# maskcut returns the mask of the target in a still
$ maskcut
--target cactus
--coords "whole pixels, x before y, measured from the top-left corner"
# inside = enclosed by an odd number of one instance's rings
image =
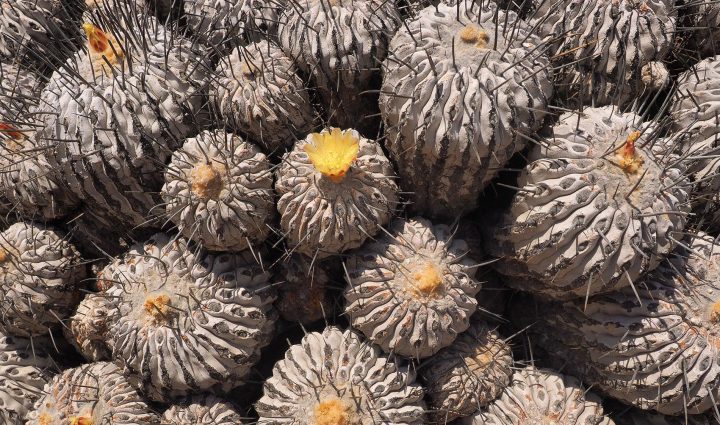
[[[234,49],[229,55],[221,59],[216,69],[217,78],[212,82],[211,93],[216,108],[228,126],[233,129],[247,134],[270,152],[277,152],[292,145],[297,136],[303,137],[315,127],[315,113],[302,79],[297,75],[295,63],[272,43],[267,41],[262,41],[250,45]]]
[[[398,190],[393,169],[378,143],[361,137],[357,131],[332,128],[318,133],[312,133],[294,147],[292,151],[284,155],[282,162],[276,173],[276,190],[280,197],[277,205],[281,218],[282,230],[293,250],[311,257],[321,258],[359,247],[368,238],[380,232],[380,227],[388,223],[398,201]]]
[[[475,322],[454,341],[452,345],[442,350],[421,365],[419,373],[426,386],[426,392],[430,400],[429,405],[433,423],[444,424],[458,418],[470,415],[480,408],[486,406],[497,398],[511,382],[513,361],[510,347],[499,335],[496,331],[489,329],[487,325],[481,322]]]
[[[273,32],[277,24],[278,16],[277,7],[273,1],[263,0],[182,0],[183,7],[188,27],[193,31],[193,36],[199,41],[214,49],[221,51],[228,45],[238,45],[244,40],[255,40]]]
[[[55,230],[31,223],[17,222],[0,234],[0,273],[3,277],[0,281],[0,327],[6,332],[25,337],[47,334],[49,329],[59,326],[61,321],[71,315],[80,298],[79,288],[86,275],[86,268],[76,248]]]
[[[210,254],[190,245],[182,238],[171,238],[164,234],[157,234],[144,243],[135,245],[124,257],[113,262],[101,272],[102,279],[111,284],[104,292],[113,302],[118,320],[112,324],[108,333],[114,358],[124,364],[125,372],[139,379],[145,394],[152,400],[163,401],[201,391],[227,391],[238,386],[259,358],[260,350],[270,341],[276,315],[271,306],[275,296],[268,282],[269,275],[251,252]]]
[[[323,425],[389,423],[400,425],[422,424],[424,412],[422,387],[413,383],[415,377],[404,367],[381,355],[379,349],[363,341],[357,333],[328,326],[322,333],[309,333],[302,339],[301,343],[290,347],[284,359],[275,364],[272,376],[265,382],[263,395],[256,405],[260,425],[299,424],[312,424]]]
[[[112,423],[116,425],[147,424],[159,424],[159,418],[143,400],[117,366],[111,363],[97,362],[67,370],[55,376],[50,383],[46,385],[43,396],[36,402],[33,410],[29,413],[27,425],[80,425]]]
[[[242,251],[253,243],[262,242],[270,233],[270,222],[275,215],[272,166],[264,154],[256,147],[238,136],[220,131],[204,131],[194,138],[187,139],[182,148],[174,153],[165,175],[165,183],[160,194],[165,202],[165,215],[176,224],[181,235],[198,242],[208,250],[223,251]]]
[[[161,425],[198,425],[202,424],[219,425],[242,425],[242,417],[238,411],[230,404],[212,395],[202,395],[188,398],[170,406],[163,414],[161,420]]]
[[[486,244],[487,252],[499,258],[495,268],[507,277],[505,282],[517,288],[561,299],[584,297],[630,285],[645,272],[654,268],[674,248],[676,235],[683,230],[688,212],[683,171],[672,158],[656,156],[656,152],[665,146],[658,139],[658,130],[650,123],[641,123],[640,117],[633,113],[622,113],[610,106],[563,114],[548,136],[530,154],[531,161],[519,175],[517,192],[509,209],[503,213],[498,224],[489,229]]]
[[[513,154],[524,147],[528,134],[540,127],[544,118],[544,110],[552,93],[551,70],[538,38],[531,33],[532,29],[511,11],[498,10],[494,3],[462,0],[455,6],[443,4],[426,8],[399,30],[390,44],[391,53],[383,66],[384,72],[380,100],[380,107],[387,131],[387,146],[392,160],[397,164],[404,190],[413,193],[411,206],[414,212],[431,217],[455,217],[476,208],[479,194]]]
[[[474,278],[477,266],[474,261],[466,256],[468,248],[464,240],[454,239],[453,231],[446,225],[435,225],[424,219],[418,218],[408,221],[397,219],[391,223],[388,233],[352,252],[346,262],[347,277],[350,283],[345,292],[346,303],[345,312],[350,318],[352,326],[364,333],[366,337],[386,351],[413,358],[426,358],[451,344],[455,338],[469,327],[469,317],[476,311],[477,303],[474,297],[482,286]]]
[[[103,294],[91,294],[86,295],[71,318],[68,325],[63,329],[66,339],[90,362],[111,360],[112,348],[109,344],[108,331],[113,322],[119,319],[116,314],[117,310],[113,309],[111,301]]]

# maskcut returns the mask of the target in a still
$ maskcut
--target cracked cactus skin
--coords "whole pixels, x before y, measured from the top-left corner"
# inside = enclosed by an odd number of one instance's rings
[[[270,224],[275,214],[272,165],[264,154],[256,147],[236,135],[219,131],[206,131],[193,138],[187,139],[182,148],[174,153],[165,176],[165,184],[160,193],[165,203],[165,215],[176,224],[181,234],[198,242],[206,249],[216,251],[240,251],[248,248],[250,243],[259,243],[266,239],[270,231]]]
[[[476,311],[477,303],[475,296],[482,286],[474,278],[478,264],[466,256],[469,246],[462,240],[453,238],[453,231],[446,225],[434,225],[427,220],[417,218],[409,221],[397,219],[391,224],[386,234],[352,252],[345,264],[350,285],[345,292],[346,305],[345,312],[350,318],[353,327],[365,334],[368,339],[386,351],[407,357],[422,359],[431,356],[452,343],[458,335],[469,327],[469,317]]]
[[[414,193],[411,207],[415,212],[428,217],[454,218],[475,208],[481,191],[513,155],[527,144],[521,136],[538,129],[545,117],[544,111],[552,92],[551,68],[539,45],[540,41],[514,12],[498,10],[494,4],[461,0],[457,7],[443,4],[426,8],[399,30],[390,44],[391,53],[385,63],[380,99],[380,107],[387,131],[387,148],[393,161],[397,164],[404,190]],[[506,39],[505,33],[515,35]]]
[[[590,298],[586,308],[581,301],[553,305],[547,302],[527,300],[514,308],[520,313],[519,324],[535,322],[538,330],[531,329],[533,342],[561,357],[571,372],[614,398],[647,410],[655,410],[663,414],[680,416],[711,412],[720,395],[720,369],[718,365],[718,337],[717,322],[720,318],[720,246],[707,235],[699,234],[682,240],[689,249],[681,246],[662,264],[636,284],[637,294],[629,288],[610,294]]]
[[[81,302],[66,327],[62,327],[66,338],[88,361],[93,362],[111,360],[112,348],[108,343],[108,332],[112,323],[119,319],[116,308],[114,309],[110,300],[102,294],[87,294]]]
[[[29,223],[20,222],[12,225],[0,235],[0,326],[7,332],[21,336],[36,336],[48,333],[50,328],[58,327],[61,321],[71,315],[80,298],[79,288],[86,275],[86,269],[82,259],[73,245],[68,242],[64,236],[52,229]]]
[[[279,44],[289,57],[298,58],[298,65],[305,76],[312,77],[329,115],[332,124],[344,127],[356,126],[370,109],[370,99],[361,93],[371,88],[371,79],[377,74],[376,70],[387,55],[389,41],[401,23],[401,17],[394,3],[382,0],[305,0],[301,2],[289,4],[279,16],[278,33]]]
[[[0,423],[10,425],[22,425],[28,411],[32,410],[33,403],[42,396],[44,386],[51,380],[54,363],[42,349],[41,340],[36,338],[33,340],[16,337],[0,332]]]
[[[281,317],[287,321],[309,324],[333,314],[334,306],[327,290],[331,283],[331,279],[325,269],[326,263],[315,263],[310,259],[300,254],[296,254],[282,261],[280,275],[281,284],[278,289],[279,295],[275,305]]]
[[[469,415],[496,399],[511,382],[513,361],[510,347],[495,330],[490,329],[485,323],[475,322],[453,342],[453,344],[437,353],[420,366],[419,373],[425,384],[426,393],[430,400],[429,410],[434,421],[432,423],[445,424],[455,419]]]
[[[577,425],[615,425],[614,421],[604,414],[600,399],[585,390],[576,379],[564,376],[549,370],[528,367],[514,373],[512,384],[506,388],[501,397],[473,416],[460,420],[460,425],[513,425],[536,424]]]
[[[147,424],[159,424],[159,418],[143,400],[127,379],[122,375],[122,371],[113,363],[97,362],[67,370],[55,376],[51,382],[45,387],[44,396],[37,401],[34,408],[28,415],[27,425],[110,424],[122,425]]]
[[[642,124],[640,117],[632,113],[619,113],[611,107],[585,109],[580,117],[574,112],[563,114],[550,135],[529,154],[530,162],[519,175],[517,192],[509,209],[501,215],[499,223],[491,228],[485,245],[488,253],[500,258],[493,266],[506,278],[506,283],[516,288],[560,299],[578,298],[628,286],[648,270],[652,270],[674,248],[673,234],[682,232],[686,221],[686,183],[682,169],[654,154],[662,142],[653,136],[656,132],[651,124]]]
[[[203,391],[228,391],[243,383],[243,379],[259,359],[260,350],[271,340],[276,314],[272,308],[275,295],[269,282],[269,275],[249,252],[236,253],[208,254],[190,245],[182,238],[173,239],[162,233],[134,247],[124,256],[102,270],[102,277],[112,284],[104,293],[114,301],[119,319],[113,323],[108,333],[113,349],[113,358],[125,364],[125,372],[140,379],[145,394],[152,400],[163,402],[173,398]]]
[[[335,327],[328,327],[321,333],[313,332],[306,335],[299,344],[291,346],[283,359],[276,363],[272,376],[265,383],[263,396],[255,406],[259,416],[258,425],[305,424],[329,425],[338,424],[352,424],[365,425],[376,424],[419,425],[423,423],[424,408],[422,387],[414,383],[415,376],[407,368],[382,355],[378,348],[362,340],[360,335],[350,330],[343,331]]]
[[[217,80],[213,82],[211,93],[215,106],[228,125],[236,130],[247,134],[269,151],[276,152],[291,146],[296,137],[303,137],[315,127],[316,116],[303,81],[296,72],[296,67],[291,58],[286,55],[273,43],[266,41],[256,43],[234,49],[229,55],[221,59],[216,69]]]
[[[662,61],[671,52],[677,21],[677,13],[674,0],[619,0],[615,1],[533,0],[528,20],[531,26],[537,26],[537,34],[551,44],[549,54],[560,71],[556,76],[557,96],[574,104],[589,103],[598,106],[628,102],[647,91],[655,91],[665,85],[667,73],[661,72],[648,76],[648,72],[655,68],[662,67]]]
[[[378,143],[362,137],[357,131],[332,128],[308,135],[303,141],[298,142],[292,150],[284,155],[282,162],[276,173],[276,191],[280,196],[277,207],[281,217],[281,226],[289,245],[296,251],[310,257],[322,258],[361,246],[366,239],[377,234],[382,226],[388,223],[398,203],[398,191],[392,166]],[[342,157],[337,157],[335,149],[343,149]]]
[[[187,398],[178,404],[174,404],[165,411],[161,419],[161,425],[199,425],[203,424],[214,425],[242,425],[242,415],[230,404],[212,395],[201,395]]]
[[[87,205],[113,213],[120,227],[146,226],[150,210],[159,203],[159,192],[163,182],[163,166],[180,141],[196,129],[204,102],[203,95],[207,85],[208,62],[191,42],[167,30],[152,16],[142,15],[133,16],[123,11],[121,4],[103,8],[93,15],[92,22],[85,25],[87,46],[53,74],[48,85],[43,91],[36,112],[45,126],[37,133],[38,146],[47,148],[49,164],[60,172],[69,189]]]
[[[275,31],[278,19],[278,10],[274,2],[267,0],[183,0],[183,7],[188,27],[193,31],[193,36],[199,41],[211,47],[221,49],[227,44],[238,45],[244,39],[255,40]]]

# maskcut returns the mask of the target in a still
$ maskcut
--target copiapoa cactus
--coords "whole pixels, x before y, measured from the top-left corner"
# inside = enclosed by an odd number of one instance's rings
[[[514,287],[557,298],[577,298],[630,285],[645,272],[654,268],[672,249],[687,220],[686,181],[676,159],[655,154],[663,146],[652,123],[642,123],[640,117],[633,113],[621,113],[611,106],[564,113],[552,129],[552,134],[540,141],[530,154],[530,162],[518,177],[518,189],[509,209],[503,212],[499,223],[489,227],[485,244],[488,253],[500,258],[494,267],[507,277],[506,282]]]
[[[110,360],[112,352],[111,342],[108,337],[108,331],[112,324],[119,319],[111,301],[103,294],[90,293],[85,296],[70,319],[67,325],[63,329],[66,338],[88,361],[93,362]]]
[[[26,425],[86,425],[112,423],[118,425],[159,424],[159,418],[143,400],[117,366],[111,363],[97,362],[67,370],[55,376],[45,388],[43,396],[37,401],[33,410],[29,413]]]
[[[49,328],[58,327],[61,321],[71,315],[81,297],[79,289],[86,274],[86,267],[76,249],[63,235],[52,229],[31,223],[17,222],[0,234],[0,326],[6,332],[22,336],[35,336],[49,333]]]
[[[202,424],[215,425],[242,425],[242,417],[238,411],[231,404],[220,399],[212,395],[201,395],[188,398],[170,406],[163,414],[161,420],[161,425],[198,425]]]
[[[386,351],[413,358],[426,358],[451,344],[455,338],[469,327],[469,317],[476,311],[477,303],[474,297],[482,286],[474,278],[478,265],[467,256],[468,247],[464,241],[455,238],[452,230],[446,225],[435,225],[424,219],[417,218],[409,221],[398,219],[392,222],[386,234],[352,252],[346,262],[347,277],[350,283],[345,292],[346,303],[345,312],[350,318],[353,327],[364,333],[368,339]]]
[[[251,252],[210,254],[190,245],[182,238],[171,238],[164,234],[157,234],[143,244],[136,245],[128,253],[102,270],[101,278],[112,285],[103,292],[114,303],[119,319],[113,323],[108,332],[114,359],[124,364],[126,373],[139,378],[146,395],[154,400],[167,401],[171,398],[203,391],[227,391],[239,385],[259,358],[260,351],[271,339],[276,313],[271,309],[275,294],[268,282],[269,275]]]
[[[386,144],[392,160],[397,164],[404,190],[413,193],[411,208],[423,216],[455,217],[476,208],[479,194],[513,154],[525,147],[527,135],[542,124],[546,105],[552,93],[551,68],[538,38],[532,34],[532,29],[513,12],[500,10],[491,2],[477,2],[462,0],[455,6],[443,4],[426,8],[405,24],[392,39],[389,56],[383,66],[384,73],[380,99],[380,107],[387,131]]]
[[[300,344],[291,346],[283,359],[275,365],[272,376],[265,383],[263,396],[256,405],[260,425],[301,424],[327,425],[389,423],[401,425],[422,424],[424,412],[422,387],[413,383],[414,377],[408,369],[383,356],[378,348],[362,340],[359,334],[352,331],[343,331],[334,327],[328,327],[321,333],[312,332],[306,335]]]
[[[288,243],[294,250],[310,257],[322,258],[358,247],[367,239],[380,232],[380,227],[388,223],[397,205],[398,191],[392,166],[378,143],[362,137],[357,131],[350,129],[329,128],[319,133],[310,134],[285,155],[276,173],[276,191],[280,196],[277,207],[281,217],[281,226]]]
[[[189,28],[193,31],[193,35],[196,39],[214,49],[223,51],[225,47],[238,45],[244,40],[256,40],[274,32],[278,19],[278,6],[274,0],[182,0],[185,19]]]
[[[197,241],[207,249],[217,251],[242,251],[254,243],[262,242],[269,235],[271,222],[275,214],[272,165],[259,149],[236,135],[220,131],[204,131],[194,138],[187,139],[182,148],[174,152],[165,175],[165,183],[161,192],[165,205],[165,216],[178,226],[179,232],[187,238]]]

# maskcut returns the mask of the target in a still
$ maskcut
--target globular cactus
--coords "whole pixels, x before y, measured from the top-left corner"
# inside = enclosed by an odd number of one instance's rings
[[[264,383],[264,394],[256,405],[260,425],[301,424],[331,425],[346,424],[376,424],[419,425],[424,423],[423,389],[414,382],[414,376],[408,369],[383,356],[378,348],[362,340],[361,336],[352,331],[343,331],[334,327],[328,327],[321,333],[309,333],[302,339],[301,343],[290,347],[284,359],[275,364],[272,376]]]
[[[270,222],[275,214],[272,165],[259,149],[236,135],[220,131],[205,131],[193,138],[187,139],[182,148],[174,152],[166,173],[161,195],[165,203],[165,216],[176,225],[183,236],[198,242],[206,249],[217,251],[240,251],[266,239],[270,231]]]
[[[387,56],[389,40],[400,25],[401,19],[394,2],[379,0],[305,0],[287,5],[278,18],[278,36],[280,47],[297,62],[305,76],[310,76],[322,99],[331,125],[343,127],[365,127],[364,116],[377,110],[376,99],[363,93],[370,88],[380,63]]]
[[[111,360],[112,348],[109,344],[108,331],[112,324],[119,319],[110,299],[103,294],[96,294],[90,293],[85,296],[70,319],[68,324],[62,329],[67,340],[90,362]]]
[[[24,425],[27,412],[31,410],[35,401],[42,396],[44,386],[50,381],[55,365],[52,360],[42,348],[41,339],[35,338],[33,340],[16,337],[0,332],[0,423],[8,425]]]
[[[326,263],[314,263],[304,255],[296,254],[283,260],[280,266],[280,279],[281,283],[278,287],[278,300],[274,303],[282,319],[288,321],[309,324],[332,315],[334,308],[331,298],[328,293],[328,288],[331,284],[331,279],[325,269]]]
[[[630,285],[645,272],[654,268],[673,248],[686,222],[688,212],[683,171],[674,158],[655,155],[664,145],[652,123],[643,124],[640,117],[633,113],[622,113],[608,106],[563,114],[549,136],[542,139],[529,155],[530,162],[519,175],[517,192],[509,209],[502,213],[499,223],[490,227],[485,242],[487,252],[499,258],[494,267],[508,278],[504,282],[517,288],[561,299],[584,297]]]
[[[463,425],[513,425],[536,424],[578,425],[614,425],[614,421],[604,414],[600,399],[585,390],[576,379],[564,376],[549,370],[527,367],[514,373],[512,384],[506,388],[501,397],[473,416],[458,421]]]
[[[277,204],[283,232],[293,250],[311,257],[322,258],[361,246],[366,239],[378,233],[381,227],[389,222],[398,202],[398,191],[392,166],[378,143],[364,138],[356,130],[331,128],[318,133],[312,133],[296,144],[292,151],[284,155],[280,166],[276,172],[276,190],[280,197]]]
[[[161,401],[202,391],[227,391],[238,386],[259,358],[260,351],[271,339],[276,313],[271,309],[275,294],[268,282],[269,275],[251,252],[210,254],[190,245],[182,238],[171,238],[164,234],[157,234],[143,244],[136,245],[122,258],[107,266],[101,273],[102,279],[111,284],[103,293],[114,303],[119,319],[113,323],[108,333],[113,350],[113,358],[125,365],[125,372],[140,379],[145,394],[153,400]]]
[[[561,102],[574,106],[583,104],[597,106],[623,103],[636,99],[640,95],[659,90],[669,82],[669,72],[662,62],[671,50],[676,29],[677,17],[674,0],[627,0],[582,2],[575,0],[531,0],[528,23],[536,28],[536,33],[549,44],[549,53],[558,71],[556,75],[557,96]]]
[[[92,12],[93,23],[84,24],[88,46],[55,72],[40,97],[41,102],[35,110],[43,125],[36,135],[37,145],[46,149],[50,165],[59,171],[68,188],[88,206],[111,213],[115,220],[115,227],[131,227],[147,225],[148,212],[159,202],[159,190],[162,185],[164,164],[181,140],[197,128],[204,103],[203,94],[206,89],[209,64],[193,44],[160,25],[156,19],[146,14],[132,15],[118,3]]]
[[[22,123],[23,115],[27,110],[32,101],[39,93],[43,85],[40,76],[34,72],[10,62],[0,62],[0,120],[4,125],[17,126]],[[0,130],[7,130],[7,129],[0,127]]]
[[[470,415],[495,400],[511,382],[513,362],[511,348],[496,331],[491,329],[485,324],[479,321],[474,323],[454,341],[452,345],[442,350],[422,364],[419,369],[419,375],[425,383],[425,390],[430,399],[429,408],[434,423],[444,424],[458,418]]]
[[[114,424],[118,425],[159,424],[159,418],[144,401],[118,367],[111,363],[99,362],[84,365],[67,370],[55,376],[45,388],[43,396],[35,403],[35,407],[28,415],[27,425],[69,425]]]
[[[453,218],[476,208],[478,195],[512,155],[524,147],[529,133],[539,128],[544,118],[544,111],[552,92],[551,69],[538,37],[532,34],[532,29],[513,12],[500,10],[491,2],[461,0],[454,6],[443,4],[426,8],[399,30],[390,44],[391,53],[383,65],[384,73],[380,98],[380,107],[387,131],[387,146],[392,160],[397,164],[404,190],[413,193],[411,208],[422,216]]]
[[[161,425],[199,425],[203,424],[214,425],[242,425],[242,417],[233,405],[214,396],[208,394],[204,395],[190,397],[172,405],[164,412],[161,418]]]
[[[31,223],[17,222],[0,234],[0,327],[6,332],[22,336],[36,336],[48,333],[51,328],[59,326],[61,321],[71,315],[81,297],[79,289],[86,275],[86,267],[76,249],[63,235],[52,229]]]
[[[531,340],[554,355],[572,373],[607,394],[628,404],[670,415],[698,414],[712,410],[720,398],[720,368],[717,363],[718,321],[720,317],[720,266],[720,246],[708,235],[699,234],[685,239],[670,258],[636,284],[636,292],[629,287],[613,293],[590,298],[587,303],[577,301],[554,304],[539,300],[524,300],[514,306],[518,326],[530,325]]]
[[[216,69],[217,78],[213,80],[210,94],[217,110],[227,125],[233,129],[247,134],[270,152],[278,152],[289,146],[299,137],[303,137],[315,127],[316,115],[303,81],[297,74],[296,64],[272,42],[261,41],[256,43],[234,49],[229,55],[221,59]]]
[[[188,27],[192,30],[194,38],[214,49],[223,51],[225,47],[238,45],[245,40],[256,40],[274,32],[278,18],[278,7],[274,1],[266,0],[182,0],[184,14]]]
[[[435,225],[424,219],[419,218],[408,221],[397,219],[392,222],[386,234],[352,252],[346,262],[347,277],[350,283],[345,292],[346,303],[345,312],[350,318],[353,327],[361,331],[373,342],[386,351],[413,358],[426,358],[451,344],[459,334],[469,327],[469,317],[476,311],[477,303],[474,297],[482,286],[474,278],[478,265],[467,256],[468,248],[465,242],[455,238],[452,229],[444,225]]]

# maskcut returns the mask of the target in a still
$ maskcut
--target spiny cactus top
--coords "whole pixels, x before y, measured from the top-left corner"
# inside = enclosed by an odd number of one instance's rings
[[[238,411],[230,404],[212,395],[201,395],[187,398],[169,407],[163,414],[161,420],[161,425],[242,425],[242,417]]]
[[[530,155],[531,161],[519,175],[517,192],[508,211],[504,212],[500,223],[492,227],[485,242],[488,253],[500,257],[495,269],[510,277],[506,282],[524,290],[530,290],[557,298],[581,297],[629,285],[645,272],[653,268],[673,249],[673,233],[682,231],[686,221],[686,195],[681,170],[653,153],[659,145],[656,131],[651,125],[643,124],[640,117],[632,113],[621,113],[609,106],[563,114],[553,129],[553,134],[543,139]]]
[[[611,418],[604,415],[602,406],[599,399],[584,389],[576,379],[564,376],[549,370],[528,367],[514,373],[512,384],[506,388],[501,397],[473,416],[459,421],[464,425],[514,425],[537,424],[571,425],[615,425]]]
[[[552,91],[551,70],[538,38],[531,33],[531,28],[513,12],[500,10],[491,2],[461,0],[457,6],[440,5],[426,8],[399,30],[390,45],[390,54],[384,65],[384,75],[379,105],[387,130],[387,146],[392,158],[398,165],[405,191],[414,193],[412,209],[425,216],[455,217],[476,207],[479,193],[511,156],[526,144],[521,134],[535,130],[542,122],[545,108]]]
[[[701,234],[685,239],[671,257],[636,284],[637,295],[631,288],[589,299],[586,308],[581,301],[556,305],[538,301],[528,305],[523,304],[515,307],[521,318],[520,325],[535,323],[529,330],[535,343],[561,357],[572,372],[615,398],[642,408],[655,410],[669,415],[697,414],[712,410],[720,396],[720,368],[717,363],[720,314],[720,245],[710,237]]]
[[[334,306],[328,294],[327,290],[331,283],[331,279],[325,269],[326,263],[313,261],[304,255],[296,254],[282,261],[280,265],[280,283],[278,290],[279,295],[275,305],[280,315],[284,320],[308,324],[332,315]]]
[[[110,360],[112,351],[108,338],[108,332],[111,325],[118,319],[117,310],[112,307],[111,301],[103,294],[91,294],[86,295],[80,303],[75,313],[70,319],[69,323],[64,326],[63,331],[66,337],[86,359],[92,362]]]
[[[258,39],[273,31],[277,23],[278,17],[276,2],[271,0],[183,0],[184,15],[188,26],[193,32],[193,36],[203,43],[214,49],[222,51],[224,47],[239,45],[245,39]]]
[[[252,243],[262,242],[268,235],[275,210],[271,164],[263,153],[255,146],[246,142],[238,136],[221,131],[204,131],[194,138],[187,139],[183,147],[174,153],[165,175],[165,183],[161,192],[165,205],[165,215],[177,225],[181,234],[200,243],[208,250],[223,251],[240,251],[247,248]]]
[[[27,425],[82,425],[105,424],[125,425],[148,424],[159,424],[159,418],[146,404],[127,379],[122,375],[122,371],[112,363],[99,362],[83,365],[77,368],[69,369],[58,375],[45,387],[44,394],[35,404],[34,408],[28,415]]]
[[[0,327],[9,333],[25,336],[47,334],[49,328],[58,326],[60,321],[71,315],[80,299],[79,287],[86,275],[86,269],[78,252],[63,236],[54,230],[30,223],[20,222],[14,224],[0,234]]]
[[[645,89],[657,89],[663,86],[667,77],[667,72],[661,62],[671,49],[675,33],[677,13],[674,0],[625,0],[603,1],[551,0],[531,0],[533,10],[529,15],[529,23],[537,28],[537,33],[551,43],[550,53],[559,70],[557,81],[558,95],[576,105],[582,103],[600,106],[624,100],[630,100]]]
[[[450,345],[458,334],[466,330],[469,325],[469,317],[476,311],[477,303],[474,297],[482,285],[474,279],[477,266],[467,255],[468,245],[460,239],[454,239],[452,230],[446,225],[433,225],[427,220],[418,218],[408,221],[397,219],[389,226],[388,233],[352,252],[346,263],[349,286],[345,291],[346,309],[353,326],[363,332],[368,338],[386,351],[413,358],[425,358]]]
[[[378,143],[364,138],[357,131],[332,128],[318,133],[312,133],[304,140],[297,143],[291,152],[285,154],[276,174],[276,190],[280,196],[277,207],[281,215],[281,225],[288,242],[296,251],[309,256],[320,258],[358,247],[368,238],[378,233],[380,227],[388,223],[398,201],[398,191],[392,166]]]
[[[28,411],[32,410],[33,404],[42,394],[43,387],[51,380],[53,362],[42,349],[41,340],[37,338],[33,340],[10,336],[0,332],[0,423],[10,425],[20,425],[25,424],[24,420]]]
[[[437,353],[420,366],[419,374],[426,385],[426,392],[431,400],[429,408],[435,423],[444,424],[457,418],[469,415],[496,399],[510,383],[513,363],[510,346],[493,330],[481,322],[476,322],[456,339],[453,344]]]
[[[259,358],[260,349],[269,342],[274,326],[275,313],[271,310],[274,294],[268,283],[269,275],[249,251],[211,255],[191,246],[182,238],[172,239],[164,234],[157,234],[143,244],[136,245],[125,256],[106,267],[101,276],[113,285],[104,291],[114,302],[120,319],[113,323],[108,333],[113,346],[113,357],[124,364],[127,372],[141,379],[146,393],[152,399],[166,402],[169,398],[207,390],[229,390],[241,384],[241,380]]]
[[[303,81],[296,73],[296,67],[293,61],[271,42],[263,41],[237,48],[220,60],[216,70],[217,76],[212,82],[211,93],[216,107],[228,126],[236,130],[247,134],[270,152],[276,152],[291,145],[297,137],[303,137],[314,128],[315,120],[315,113]]]
[[[88,47],[67,61],[65,66],[56,71],[42,94],[37,110],[45,126],[37,133],[38,145],[49,147],[50,165],[60,170],[69,188],[91,206],[113,212],[118,225],[145,226],[149,210],[158,202],[157,195],[162,184],[162,168],[172,151],[187,134],[197,128],[209,66],[193,44],[160,25],[155,18],[146,14],[134,16],[124,11],[120,3],[115,7],[101,8],[92,18],[98,25],[84,23]]]
[[[300,344],[291,346],[284,359],[275,365],[272,377],[265,382],[263,396],[256,405],[260,425],[303,424],[330,425],[359,424],[365,425],[374,424],[419,425],[423,423],[423,389],[413,382],[415,377],[405,368],[383,356],[378,348],[362,340],[361,336],[352,331],[343,331],[334,327],[328,327],[321,333],[308,333]]]

